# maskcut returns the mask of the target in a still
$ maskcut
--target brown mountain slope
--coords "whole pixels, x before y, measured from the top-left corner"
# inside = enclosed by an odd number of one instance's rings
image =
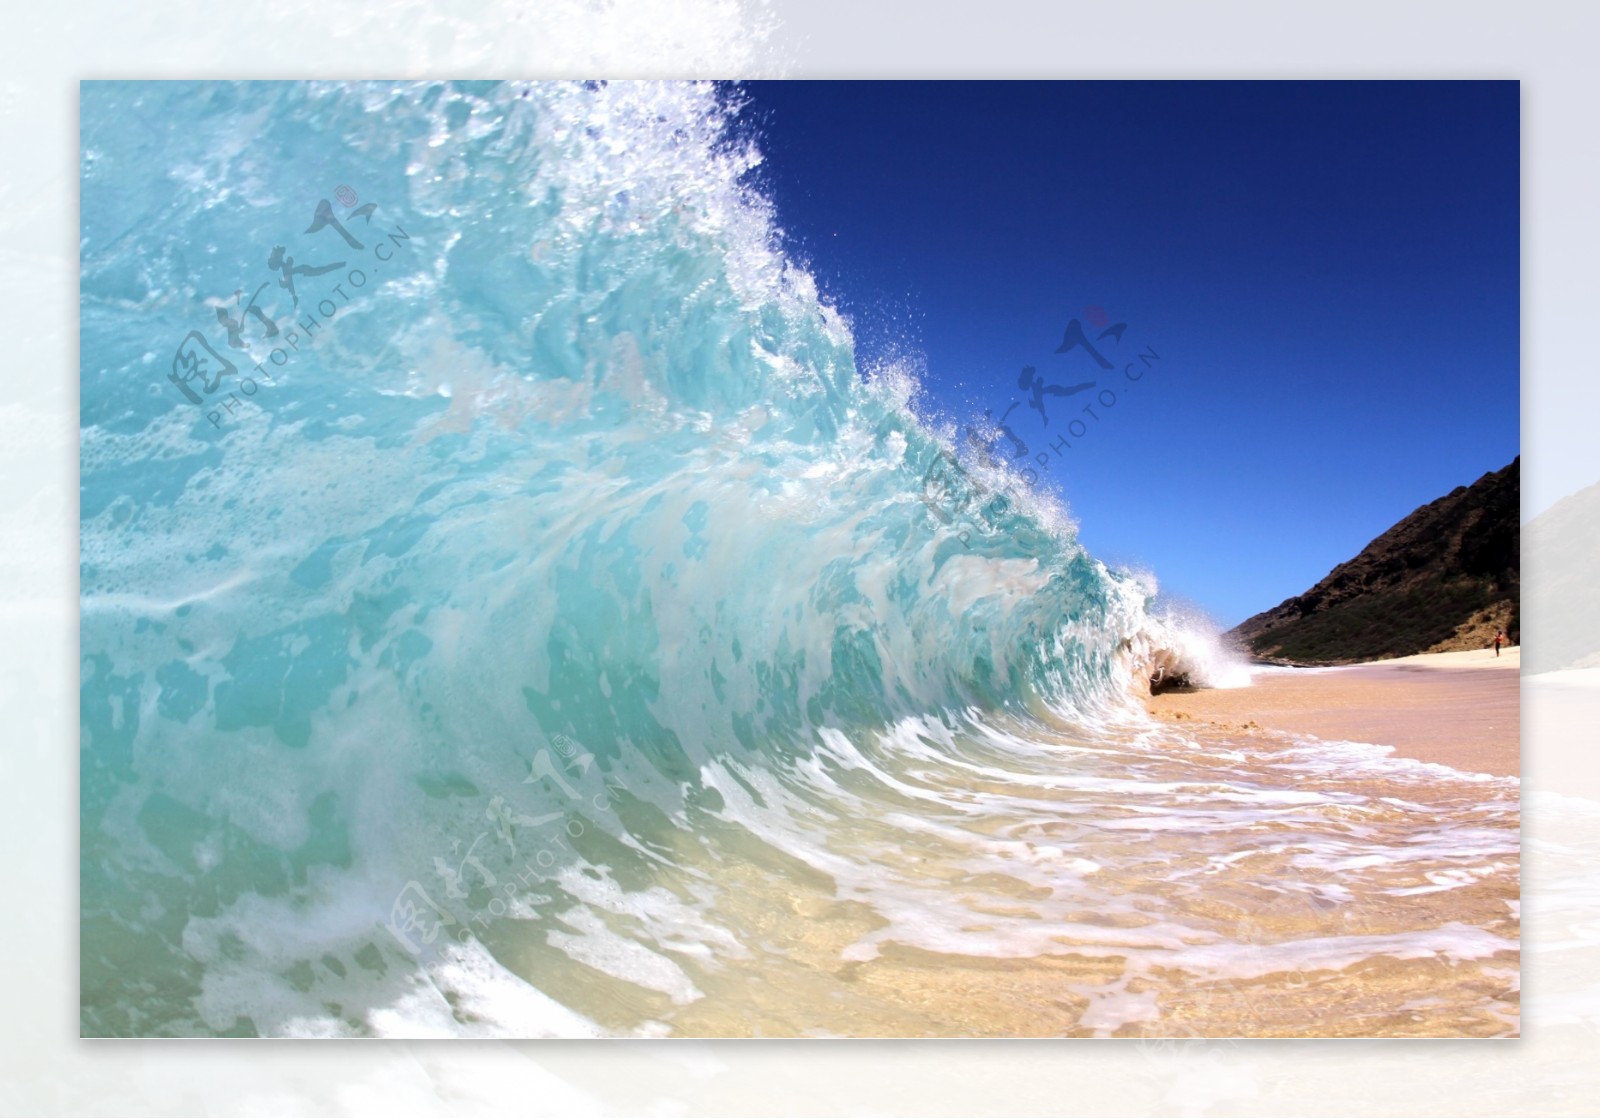
[[[1418,509],[1371,542],[1358,556],[1340,565],[1308,591],[1241,623],[1232,633],[1256,656],[1312,664],[1341,663],[1487,645],[1502,626],[1515,641],[1519,627],[1520,563],[1519,551],[1520,457],[1503,468]]]

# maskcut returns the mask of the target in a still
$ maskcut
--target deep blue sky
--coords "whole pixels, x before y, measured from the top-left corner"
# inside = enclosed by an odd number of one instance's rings
[[[863,369],[897,357],[920,362],[929,404],[958,421],[1019,401],[1018,372],[1030,364],[1051,384],[1097,383],[1097,390],[1047,402],[1049,430],[1024,400],[1010,415],[1011,427],[1036,453],[1077,417],[1088,429],[1046,474],[1080,523],[1083,544],[1105,561],[1154,569],[1164,591],[1199,604],[1227,626],[1303,591],[1412,509],[1509,462],[1519,453],[1519,86],[1514,82],[1012,83],[754,82],[741,87],[767,160],[756,177],[775,202],[792,253],[814,271],[826,298],[853,319]],[[1099,348],[1117,367],[1107,374],[1082,352],[1056,355],[1066,324],[1093,305],[1128,330]],[[1147,346],[1161,357],[1131,388],[1122,366]],[[1079,412],[1103,386],[1117,390],[1117,403],[1092,423]]]

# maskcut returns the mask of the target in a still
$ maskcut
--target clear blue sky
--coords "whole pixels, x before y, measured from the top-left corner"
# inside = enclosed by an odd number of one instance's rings
[[[1509,462],[1519,453],[1519,86],[1514,82],[1015,83],[755,82],[740,87],[767,160],[756,177],[776,204],[791,252],[813,270],[826,297],[853,319],[862,368],[899,356],[920,362],[929,404],[958,421],[1011,406],[1010,426],[1034,451],[1045,449],[1103,386],[1120,394],[1047,473],[1080,523],[1083,544],[1105,561],[1154,569],[1165,591],[1198,604],[1227,626],[1304,590],[1412,509]],[[1094,305],[1128,330],[1098,346],[1117,368],[1108,374],[1083,352],[1055,354],[1068,322]],[[1046,401],[1048,431],[1017,386],[1022,367],[1057,385],[1097,381],[1097,390]],[[1123,362],[1150,346],[1161,356],[1137,385],[1124,381]]]

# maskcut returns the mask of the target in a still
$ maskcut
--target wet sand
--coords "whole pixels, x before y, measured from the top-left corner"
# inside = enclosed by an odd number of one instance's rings
[[[1496,657],[1492,650],[1424,655],[1329,669],[1259,669],[1250,687],[1166,693],[1146,700],[1149,712],[1162,720],[1211,724],[1227,730],[1267,729],[1393,746],[1397,754],[1466,771],[1520,777],[1520,650],[1513,648]]]

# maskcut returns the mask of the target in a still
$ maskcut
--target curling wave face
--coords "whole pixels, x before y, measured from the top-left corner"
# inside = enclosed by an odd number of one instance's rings
[[[1130,818],[1156,837],[1189,832],[1196,802],[1215,833],[1240,838],[1283,812],[1348,844],[1347,791],[1285,792],[1299,778],[1165,773],[1173,746],[1137,719],[1127,684],[1160,656],[1202,673],[1215,647],[1148,612],[1149,592],[1084,554],[1059,510],[1026,494],[977,519],[966,496],[926,484],[947,446],[913,416],[904,383],[858,376],[846,328],[777,248],[774,215],[742,182],[758,158],[717,89],[683,84],[106,84],[83,90],[82,407],[82,1028],[89,1034],[576,1034],[610,1032],[945,1032],[857,990],[840,1013],[837,986],[896,946],[981,961],[1055,954],[1070,940],[1091,970],[1076,1018],[1033,1033],[1151,1021],[1159,1000],[1128,985],[1163,968],[1204,969],[1217,929],[1145,882],[1149,853],[1126,848]],[[1342,879],[1320,891],[1283,885],[1314,916],[1355,896]],[[1462,959],[1501,951],[1503,936],[1463,924]],[[1506,854],[1480,835],[1470,859]]]

